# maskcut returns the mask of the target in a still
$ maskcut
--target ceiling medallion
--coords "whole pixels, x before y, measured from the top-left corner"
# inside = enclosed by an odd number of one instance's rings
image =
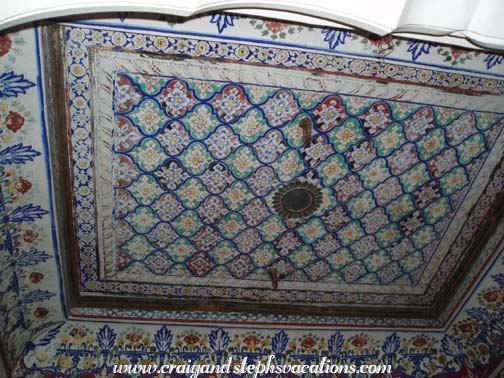
[[[322,193],[320,189],[313,184],[308,182],[295,181],[284,185],[276,192],[273,198],[273,207],[278,214],[287,219],[306,217],[314,213],[320,206],[322,202]]]

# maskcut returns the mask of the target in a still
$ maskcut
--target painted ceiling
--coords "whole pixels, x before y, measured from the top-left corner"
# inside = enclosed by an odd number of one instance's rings
[[[12,377],[110,377],[115,363],[222,362],[225,356],[257,362],[273,354],[284,364],[312,363],[325,356],[341,363],[391,363],[395,375],[407,377],[492,377],[503,370],[504,254],[502,214],[504,171],[502,164],[504,61],[498,54],[393,38],[376,39],[354,32],[218,14],[176,23],[125,18],[122,13],[118,19],[81,21],[44,27],[30,27],[0,36],[0,320],[0,352]],[[300,182],[320,196],[321,202],[310,215],[290,219],[278,211],[278,194]]]
[[[430,310],[456,272],[479,230],[467,222],[501,160],[500,137],[503,125],[502,80],[324,53],[193,38],[70,26],[60,28],[68,121],[74,220],[79,270],[79,295],[149,296],[160,299],[222,300],[240,304],[262,303],[262,311],[271,311],[277,305],[312,306],[367,305],[412,306]],[[319,191],[320,206],[311,214],[289,219],[277,211],[274,198],[283,186],[307,182]]]

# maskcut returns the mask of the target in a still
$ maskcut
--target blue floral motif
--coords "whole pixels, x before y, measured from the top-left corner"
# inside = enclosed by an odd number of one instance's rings
[[[212,331],[209,336],[209,340],[211,348],[216,352],[217,358],[217,363],[221,363],[223,353],[227,348],[229,344],[230,340],[230,336],[226,331],[221,328]]]
[[[502,286],[504,286],[504,273],[502,273],[498,274],[491,277],[495,280],[495,282]]]
[[[468,314],[475,319],[485,323],[491,324],[493,321],[493,317],[491,313],[486,309],[481,307],[476,307],[478,308],[474,308],[467,311]]]
[[[178,163],[174,161],[170,161],[165,167],[162,167],[154,174],[159,178],[161,182],[167,189],[172,190],[176,189],[189,175],[182,169]]]
[[[17,255],[15,258],[11,259],[11,264],[10,262],[11,267],[22,268],[20,267],[32,266],[36,265],[49,259],[51,256],[45,252],[33,249],[21,254]]]
[[[277,360],[277,362],[281,362],[282,356],[282,355],[287,347],[287,345],[289,342],[289,337],[286,332],[283,330],[275,334],[271,340],[271,348]]]
[[[430,377],[442,377],[446,373],[454,377],[474,375],[474,376],[502,360],[502,332],[495,327],[503,316],[500,303],[498,308],[490,308],[489,317],[477,315],[483,320],[476,328],[483,327],[482,331],[461,336],[459,331],[465,332],[460,323],[447,332],[439,342],[424,334],[409,337],[405,335],[409,341],[402,345],[400,336],[395,332],[388,335],[382,343],[372,339],[370,335],[363,333],[351,337],[337,331],[329,337],[308,334],[299,338],[288,331],[281,329],[271,337],[258,333],[235,334],[231,343],[232,331],[221,328],[214,328],[206,335],[194,332],[174,333],[165,325],[158,329],[154,337],[155,345],[158,357],[153,353],[152,344],[148,337],[132,348],[132,341],[126,345],[118,345],[115,331],[106,325],[97,332],[97,345],[83,342],[79,350],[75,350],[71,344],[60,343],[60,347],[52,350],[70,365],[73,358],[77,361],[90,356],[101,363],[86,372],[93,374],[101,372],[101,376],[110,376],[113,361],[125,356],[134,364],[145,358],[162,365],[169,353],[170,360],[209,360],[216,364],[222,364],[222,357],[233,356],[240,359],[247,357],[249,364],[274,354],[276,363],[289,364],[295,361],[301,361],[305,364],[317,364],[324,355],[332,361],[345,361],[360,365],[371,360],[377,360],[393,366],[394,372],[406,378]],[[30,351],[43,351],[45,346],[53,343],[58,345],[58,341],[52,341],[58,333],[62,323],[47,322],[33,329],[30,340],[25,346],[23,363],[29,360],[28,356]],[[82,374],[83,370],[76,363],[70,368],[63,368],[57,364],[47,367],[47,372],[64,373],[62,377],[70,376],[68,372],[73,369],[72,373]],[[490,360],[475,360],[468,351],[476,347],[480,350],[491,349],[483,358],[489,355]],[[450,358],[439,364],[428,364],[431,360],[437,357],[439,352]],[[145,336],[142,331],[131,331],[137,341]],[[37,365],[31,367],[23,366],[27,371],[39,371]],[[500,282],[504,275],[498,274],[492,278]],[[489,334],[484,332],[490,330],[497,330],[489,340]],[[492,289],[493,295],[501,295],[499,290]],[[473,310],[466,311],[474,318]],[[207,348],[206,339],[214,354]],[[172,347],[172,338],[178,340]],[[474,324],[467,319],[462,322]],[[495,298],[486,299],[493,302]]]
[[[394,333],[389,336],[385,339],[385,341],[382,346],[382,350],[385,355],[388,364],[392,364],[395,356],[396,356],[398,352],[401,345],[401,340],[399,336],[398,337],[395,331]]]
[[[10,147],[4,149],[0,151],[0,165],[20,164],[24,164],[29,161],[33,161],[34,157],[39,156],[41,153],[35,150],[30,146],[25,146],[20,143]]]
[[[38,325],[30,324],[30,317],[23,318],[27,313],[25,305],[44,301],[54,295],[50,292],[38,289],[29,292],[21,279],[27,272],[22,272],[18,275],[17,269],[38,264],[50,258],[49,254],[33,249],[26,251],[18,244],[19,235],[15,236],[10,235],[11,230],[19,224],[8,224],[2,230],[2,242],[0,250],[4,249],[11,255],[9,261],[15,263],[6,267],[5,272],[12,274],[7,278],[1,277],[4,282],[9,284],[6,290],[13,294],[14,300],[9,302],[16,304],[11,314],[1,315],[9,320],[1,332],[2,343],[8,345],[9,338],[16,338],[18,329],[24,324],[31,329],[30,340],[26,345],[25,352],[40,347],[41,352],[45,350],[44,346],[57,345],[56,337],[59,333],[63,322],[48,322]],[[97,332],[93,347],[83,343],[80,351],[59,349],[56,353],[65,353],[78,361],[79,356],[96,356],[101,351],[105,356],[105,351],[115,347],[114,357],[120,357],[126,347],[116,346],[116,332],[106,325]],[[394,333],[387,337],[381,346],[381,350],[388,356],[396,354],[395,358],[408,358],[413,360],[416,370],[412,375],[403,370],[398,370],[402,375],[410,377],[430,376],[423,370],[424,364],[422,359],[434,359],[436,351],[423,353],[418,357],[410,357],[404,349],[400,350],[401,338]],[[266,356],[271,352],[284,354],[287,358],[294,347],[287,348],[289,341],[289,334],[282,329],[271,338],[271,351],[268,348],[269,333],[263,338],[264,344],[258,343],[254,350],[254,343],[249,344],[243,350],[252,350],[249,354],[256,358]],[[152,352],[146,347],[141,346],[141,351],[129,350],[123,354],[137,362],[140,356],[153,358],[154,353],[159,351],[159,357],[170,352],[170,348],[175,351],[183,349],[171,346],[173,334],[164,324],[155,334],[156,351]],[[443,352],[448,356],[452,356],[459,362],[464,361],[468,348],[473,341],[472,336],[468,339],[448,334],[443,339],[441,345]],[[0,164],[23,164],[41,154],[20,144],[0,152]],[[492,329],[492,325],[499,326],[498,322],[502,319],[502,310],[489,310],[479,307],[467,311],[469,316],[482,322],[482,329]],[[230,335],[226,330],[219,328],[211,331],[208,337],[211,348],[216,351],[231,350]],[[14,223],[35,220],[47,212],[39,207],[30,204],[14,210],[11,215],[17,212]],[[326,340],[325,336],[323,342],[327,341],[327,348],[331,355],[340,355],[345,338],[339,331]],[[194,343],[194,352],[179,353],[180,358],[197,357],[202,360],[208,358],[205,347]],[[315,359],[327,351],[321,342],[307,355],[306,360]],[[76,361],[74,366],[57,374],[75,375],[96,374],[87,372],[79,372]],[[439,367],[449,374],[458,374],[450,360]],[[356,362],[361,358],[375,358],[376,354],[364,350],[363,357],[355,356]],[[502,63],[502,57],[488,55],[487,60],[496,59],[491,66]],[[493,277],[499,285],[504,286],[504,274],[499,274]],[[36,371],[43,374],[42,369],[35,365],[25,368],[33,371],[33,376],[37,375]],[[47,368],[47,372],[58,369],[57,363],[51,360],[52,365]],[[496,345],[495,349],[502,345],[502,331],[498,343],[491,344],[485,341],[486,345]],[[492,355],[493,360],[501,359],[501,350]],[[0,210],[5,210],[2,197],[0,199]],[[113,360],[104,358],[103,367]],[[352,349],[351,339],[347,335],[346,340]],[[289,331],[293,340],[296,336],[296,332]],[[350,354],[346,353],[345,358],[351,360]],[[439,344],[436,340],[435,347],[439,349]],[[468,376],[465,371],[459,375]],[[5,305],[0,313],[7,310]],[[202,336],[201,345],[206,341]],[[423,51],[417,57],[428,52]],[[0,297],[5,293],[0,292]]]
[[[177,155],[187,144],[188,135],[184,128],[176,124],[173,124],[168,127],[160,134],[158,138],[161,143],[165,148],[167,152],[171,155]]]
[[[234,15],[218,13],[217,14],[213,14],[209,23],[216,24],[218,29],[219,34],[220,34],[229,26],[234,26],[234,21],[239,18],[238,16]]]
[[[497,65],[501,64],[504,60],[504,56],[503,55],[491,54],[487,54],[486,58],[484,60],[485,64],[486,62],[487,69],[490,69]]]
[[[97,340],[101,349],[104,350],[110,350],[114,345],[116,339],[116,335],[114,331],[107,325],[106,325],[100,329],[97,336]]]
[[[382,346],[382,350],[385,354],[390,355],[392,355],[397,352],[401,344],[400,339],[395,332],[392,335],[388,336]]]
[[[217,111],[218,116],[224,121],[229,123],[233,121],[246,110],[249,106],[244,97],[241,89],[236,87],[229,87],[223,91],[222,98],[214,100],[214,107]]]
[[[164,360],[170,348],[173,337],[172,332],[164,325],[158,330],[154,336],[154,340],[156,343],[156,347],[159,352],[159,363],[162,364],[164,363]]]
[[[135,100],[139,98],[139,94],[135,91],[131,91],[131,86],[129,85],[121,85],[116,87],[115,90],[115,96],[117,103],[123,105],[127,103],[128,101],[132,101]]]
[[[217,163],[205,173],[202,179],[205,185],[207,185],[208,189],[211,193],[218,193],[224,190],[225,187],[232,182],[232,177],[225,165]]]
[[[229,334],[221,328],[215,330],[210,333],[209,339],[211,348],[215,351],[221,351],[227,348],[228,345],[230,340]]]
[[[36,85],[32,82],[26,79],[23,74],[15,75],[13,71],[4,73],[0,77],[0,98],[5,97],[16,97],[21,94],[25,94],[27,89],[28,89]]]
[[[340,45],[344,45],[345,43],[346,38],[351,36],[352,34],[351,32],[343,30],[332,29],[328,28],[324,28],[322,31],[323,34],[326,34],[324,38],[324,42],[328,42],[330,50],[331,49],[335,49]]]
[[[162,353],[166,353],[169,349],[172,341],[172,336],[173,338],[171,331],[169,331],[165,324],[155,335],[155,337],[154,337],[157,349]]]
[[[170,86],[167,89],[163,90],[160,98],[165,102],[164,106],[169,114],[175,117],[179,117],[183,115],[191,105],[193,101],[188,92],[185,83],[177,80]]]
[[[415,61],[423,54],[429,54],[431,48],[435,45],[427,42],[423,42],[411,40],[407,42],[408,47],[407,52],[411,53],[412,57],[412,60]]]
[[[337,356],[340,352],[344,342],[344,338],[342,334],[340,332],[336,332],[329,340],[328,347],[331,356]]]
[[[274,161],[277,157],[281,155],[286,148],[282,140],[282,135],[278,130],[274,130],[261,139],[255,143],[254,147],[258,155],[259,160],[263,162],[269,163]]]
[[[55,294],[48,291],[46,290],[36,289],[30,292],[29,292],[22,298],[21,303],[26,305],[35,303],[42,302],[49,299],[55,295]],[[19,302],[18,305],[20,304]]]
[[[276,127],[280,126],[295,117],[295,116],[300,110],[297,103],[295,98],[290,91],[280,90],[282,91],[277,92],[274,97],[269,100],[264,106],[264,110],[269,123],[273,126]]]
[[[29,341],[26,344],[23,351],[23,355],[25,355],[39,346],[45,346],[49,345],[52,339],[59,333],[60,329],[64,322],[60,321],[61,322],[47,322],[40,325],[32,330]]]
[[[43,215],[48,214],[48,211],[44,210],[39,206],[35,206],[31,204],[16,208],[10,214],[5,217],[5,222],[13,222],[18,223],[26,221],[31,221],[42,218]]]
[[[445,335],[441,343],[443,352],[449,356],[454,357],[461,362],[464,360],[464,346],[461,340],[454,336],[450,335]]]
[[[0,149],[0,218],[0,281],[5,283],[0,290],[0,322],[4,325],[0,330],[0,342],[9,358],[13,361],[37,347],[41,347],[49,345],[59,331],[64,322],[56,322],[50,321],[40,324],[29,314],[34,304],[43,303],[56,295],[48,290],[36,289],[26,281],[26,276],[30,277],[31,283],[36,283],[44,275],[34,271],[28,276],[30,270],[39,264],[48,261],[52,256],[46,252],[40,251],[33,247],[25,249],[23,242],[32,242],[20,237],[22,229],[26,230],[25,222],[30,222],[40,218],[49,212],[31,203],[15,207],[16,202],[9,186],[15,185],[15,176],[8,174],[1,168],[10,165],[18,165],[33,161],[41,153],[28,146],[19,143]],[[16,74],[11,71],[0,74],[0,98],[9,97],[17,97],[26,93],[27,89],[34,87],[35,83],[27,80],[23,74]],[[24,194],[31,186],[30,182],[28,187],[16,188],[16,192]],[[48,310],[44,307],[39,307],[35,310],[43,314]],[[7,296],[9,301],[4,301]]]

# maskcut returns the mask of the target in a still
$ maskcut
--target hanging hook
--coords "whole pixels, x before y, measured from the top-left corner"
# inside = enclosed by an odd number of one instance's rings
[[[299,123],[299,127],[301,127],[303,131],[304,146],[307,147],[311,141],[312,125],[311,119],[309,117],[305,117],[301,119]]]
[[[279,281],[278,271],[276,267],[270,267],[268,270],[272,283],[272,287],[275,291],[278,287],[278,279]]]

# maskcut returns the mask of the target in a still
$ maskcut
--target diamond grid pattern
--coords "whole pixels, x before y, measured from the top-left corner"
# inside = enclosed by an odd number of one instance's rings
[[[347,109],[345,97],[327,93],[317,93],[319,100],[308,105],[301,100],[309,91],[278,89],[232,83],[204,83],[214,91],[200,98],[201,82],[168,77],[154,77],[148,91],[143,84],[145,78],[139,74],[119,74],[116,85],[130,86],[129,92],[141,93],[141,98],[123,103],[116,98],[114,144],[116,213],[114,228],[118,256],[116,270],[130,272],[134,263],[142,263],[152,274],[209,277],[214,273],[221,277],[269,280],[266,268],[273,264],[286,265],[284,280],[387,284],[395,282],[415,284],[428,257],[424,255],[423,248],[441,237],[437,224],[450,218],[455,210],[452,197],[468,187],[474,175],[471,164],[486,151],[486,130],[480,130],[474,114],[460,112],[445,125],[437,123],[439,108],[401,103],[402,119],[393,111],[398,104],[381,100],[363,102],[361,109]],[[310,180],[323,188],[326,196],[334,197],[336,201],[329,201],[310,218],[294,222],[284,220],[273,212],[271,197],[278,186],[293,179]],[[312,121],[307,141],[298,121],[306,116]]]

